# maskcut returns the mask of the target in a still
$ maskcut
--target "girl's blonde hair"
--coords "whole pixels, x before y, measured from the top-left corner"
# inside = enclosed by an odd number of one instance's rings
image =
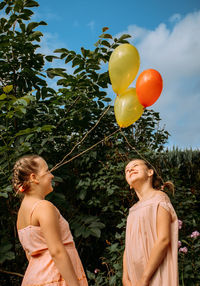
[[[13,188],[16,193],[19,193],[20,189],[24,190],[22,191],[27,191],[30,187],[29,177],[31,174],[32,173],[37,173],[39,165],[37,160],[42,157],[36,155],[26,155],[17,160],[14,166],[13,171],[12,184]]]

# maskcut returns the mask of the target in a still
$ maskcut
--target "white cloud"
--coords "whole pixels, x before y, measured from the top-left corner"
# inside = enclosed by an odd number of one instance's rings
[[[87,25],[92,31],[94,30],[95,22],[94,21],[90,21]]]
[[[162,119],[163,124],[166,124],[166,128],[171,134],[170,143],[183,148],[187,147],[200,148],[200,123],[199,125],[200,96],[200,11],[186,15],[184,18],[177,14],[173,15],[169,20],[173,26],[170,30],[165,23],[161,23],[155,30],[148,30],[135,26],[129,26],[126,32],[122,32],[133,35],[133,39],[132,43],[136,46],[140,54],[141,64],[138,76],[144,69],[153,68],[159,71],[163,78],[164,87],[161,96],[158,100],[152,107],[155,110],[159,111]],[[136,85],[134,80],[133,85]]]
[[[37,49],[37,53],[38,52],[45,55],[45,56],[49,55],[60,56],[60,53],[54,53],[53,54],[54,50],[61,48],[68,48],[65,43],[59,40],[59,35],[56,33],[43,33],[43,37],[41,39],[40,48]],[[68,74],[72,74],[73,73],[73,69],[70,64],[66,64],[65,65],[64,60],[57,59],[54,59],[53,62],[50,62],[46,63],[45,68],[45,69],[52,68],[64,68]],[[56,83],[57,83],[58,77],[56,77],[52,79],[47,78],[47,82],[49,86],[50,87],[56,90],[59,88]]]
[[[176,22],[180,21],[181,17],[181,15],[177,13],[173,15],[172,15],[169,20],[169,21],[173,23]]]
[[[52,55],[54,50],[59,48],[63,48],[63,47],[67,48],[65,43],[59,40],[59,35],[56,33],[50,33],[44,32],[42,37],[41,40],[40,47],[41,45],[40,52],[46,55]]]
[[[41,19],[48,22],[53,20],[54,21],[60,21],[62,20],[61,16],[57,14],[50,11],[48,11],[46,10],[41,13],[36,10],[32,16],[31,19],[35,21],[41,21]]]
[[[78,20],[74,20],[73,25],[75,27],[79,27],[79,21]]]

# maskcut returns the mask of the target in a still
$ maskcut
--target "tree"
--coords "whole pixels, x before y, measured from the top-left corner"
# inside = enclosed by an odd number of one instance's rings
[[[107,33],[108,28],[104,28],[93,50],[80,49],[81,54],[70,51],[64,48],[56,50],[54,55],[42,55],[36,52],[42,33],[36,29],[45,22],[30,22],[33,12],[30,8],[38,6],[38,2],[18,0],[8,1],[1,1],[0,9],[6,13],[7,17],[0,20],[1,27],[0,32],[0,77],[1,83],[0,92],[0,126],[1,132],[0,151],[1,215],[1,263],[4,270],[23,273],[26,265],[26,261],[18,240],[15,224],[19,200],[13,195],[11,185],[11,176],[13,164],[18,157],[28,153],[37,153],[44,157],[51,167],[62,160],[65,154],[69,154],[65,160],[72,159],[97,143],[102,142],[77,159],[72,161],[55,171],[55,193],[49,197],[61,210],[70,223],[78,249],[85,266],[91,271],[97,266],[104,269],[99,258],[106,253],[104,248],[118,237],[121,241],[121,247],[123,247],[123,228],[117,233],[117,227],[125,215],[131,200],[129,193],[124,181],[123,171],[125,162],[130,156],[134,156],[138,153],[126,143],[125,138],[145,156],[151,157],[154,151],[161,152],[169,134],[159,126],[160,116],[152,110],[146,110],[140,120],[132,126],[121,133],[115,121],[113,107],[108,105],[111,100],[108,96],[106,89],[110,84],[108,73],[103,65],[106,65],[112,52],[119,44],[127,42],[129,35],[123,35],[118,39]],[[64,69],[53,68],[45,71],[45,61],[52,61],[55,57],[66,63],[71,63],[74,69],[72,74],[68,74]],[[47,85],[46,76],[50,78],[57,77],[59,88],[57,93]],[[8,276],[2,276],[1,286],[9,283],[15,285],[21,283]],[[116,277],[114,273],[109,281],[115,282]],[[120,259],[121,251],[112,261]],[[112,137],[108,138],[112,132],[117,132]],[[117,280],[121,279],[119,270]]]

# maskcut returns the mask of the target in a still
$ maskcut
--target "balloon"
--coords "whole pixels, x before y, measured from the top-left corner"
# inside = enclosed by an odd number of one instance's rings
[[[116,48],[112,53],[109,62],[109,74],[112,85],[112,87],[115,93],[119,95],[120,94],[126,90],[135,78],[138,72],[140,64],[140,59],[139,54],[136,48],[130,44],[122,44]]]
[[[136,91],[138,98],[140,102],[144,107],[151,106],[159,97],[162,91],[163,85],[163,81],[161,76],[159,72],[153,69],[150,69],[143,71],[139,76],[136,82]]]
[[[135,88],[128,88],[127,90],[120,95],[116,97],[116,99],[114,105],[114,111],[116,119],[117,122],[120,127],[127,127],[132,124],[141,117],[141,116],[143,112],[144,108],[140,103],[137,97],[136,90]]]

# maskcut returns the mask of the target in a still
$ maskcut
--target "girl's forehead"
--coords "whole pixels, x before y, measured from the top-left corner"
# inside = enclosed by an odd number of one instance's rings
[[[134,160],[128,163],[126,167],[126,169],[136,164],[144,164],[143,160],[137,159],[135,160]]]
[[[41,158],[38,159],[38,160],[40,168],[46,168],[47,166],[47,164],[45,160]]]

